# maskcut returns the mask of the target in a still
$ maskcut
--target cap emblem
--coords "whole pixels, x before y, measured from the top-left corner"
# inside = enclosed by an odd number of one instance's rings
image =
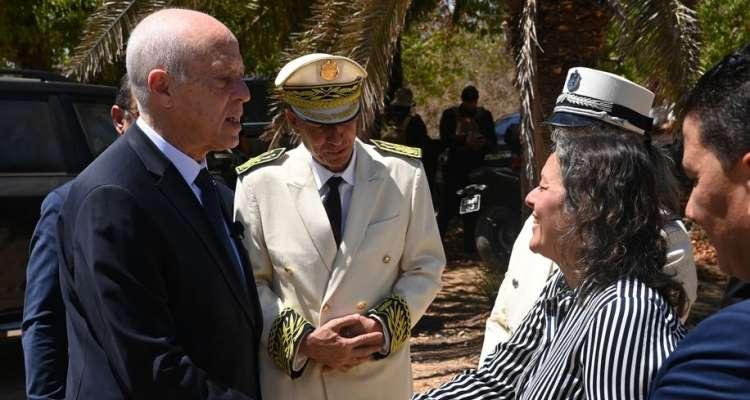
[[[578,71],[574,71],[570,76],[568,80],[567,87],[568,91],[570,92],[574,92],[580,87],[581,77]]]
[[[337,78],[339,74],[339,68],[337,62],[329,59],[323,62],[320,69],[320,75],[322,79],[327,81],[331,81]]]

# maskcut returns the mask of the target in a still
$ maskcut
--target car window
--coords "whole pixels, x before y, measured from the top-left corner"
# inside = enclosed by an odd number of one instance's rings
[[[73,102],[73,107],[82,128],[92,154],[95,158],[108,147],[115,140],[117,136],[113,126],[110,114],[111,104],[87,102]]]
[[[59,142],[59,137],[53,124],[49,101],[39,100],[0,99],[0,168],[0,172],[58,172],[64,170],[64,161],[63,150]]]

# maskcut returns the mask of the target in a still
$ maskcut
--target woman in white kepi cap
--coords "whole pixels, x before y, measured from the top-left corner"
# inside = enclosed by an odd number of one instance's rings
[[[552,116],[554,152],[550,155],[542,171],[540,184],[527,195],[526,203],[532,209],[533,225],[529,248],[558,264],[559,268],[550,278],[533,307],[509,341],[499,344],[480,369],[463,373],[447,384],[414,398],[428,399],[645,399],[651,382],[661,364],[685,334],[679,316],[685,306],[685,293],[673,275],[664,271],[667,243],[661,232],[665,219],[661,206],[658,169],[664,157],[650,144],[646,134],[650,127],[648,112],[654,96],[650,91],[615,75],[584,68],[574,68],[569,72],[563,93],[558,99]]]
[[[553,116],[546,122],[550,125],[575,130],[603,121],[622,128],[623,134],[648,135],[648,120],[653,94],[616,75],[586,68],[571,68],[562,94],[559,98]],[[530,250],[528,244],[532,235],[533,217],[529,217],[524,225],[515,242],[506,273],[500,287],[491,313],[487,320],[480,361],[481,366],[499,343],[508,341],[533,306],[548,279],[558,268],[552,260]],[[687,295],[688,304],[681,316],[683,322],[688,318],[690,306],[695,302],[697,295],[697,278],[691,240],[685,227],[679,217],[680,211],[675,194],[678,186],[670,165],[663,165],[654,171],[657,176],[661,206],[667,217],[662,233],[668,241],[667,259],[664,269],[676,275]],[[634,124],[642,124],[640,128]]]

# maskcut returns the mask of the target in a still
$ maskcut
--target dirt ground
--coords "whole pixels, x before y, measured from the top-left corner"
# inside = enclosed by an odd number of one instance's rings
[[[489,315],[494,299],[485,293],[485,269],[479,259],[467,257],[460,251],[458,236],[461,231],[449,233],[446,249],[448,261],[443,277],[443,288],[422,319],[413,330],[411,339],[412,363],[415,392],[422,392],[448,381],[465,369],[476,368],[481,350],[486,319]],[[699,283],[698,290],[698,298],[692,309],[687,325],[691,327],[704,318],[718,309],[726,280],[726,276],[716,266],[715,252],[706,241],[701,231],[691,232],[694,245]]]

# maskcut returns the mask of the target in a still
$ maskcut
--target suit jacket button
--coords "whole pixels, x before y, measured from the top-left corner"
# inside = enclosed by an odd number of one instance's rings
[[[384,264],[385,262],[386,264],[390,262],[391,261],[391,257],[389,255],[385,255],[382,260]]]
[[[285,266],[284,269],[288,274],[292,274],[293,272],[293,268],[289,266]]]
[[[368,306],[367,302],[363,301],[359,301],[356,305],[357,310],[362,311],[364,311],[367,307]]]
[[[327,304],[326,304],[322,307],[322,311],[325,312],[327,312],[330,308],[331,307]]]

